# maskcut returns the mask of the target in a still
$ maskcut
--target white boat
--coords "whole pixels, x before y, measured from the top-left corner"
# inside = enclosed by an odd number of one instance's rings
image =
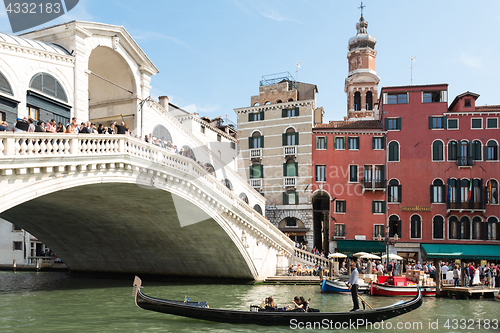
[[[321,286],[321,292],[324,293],[350,293],[350,291],[347,287],[345,281],[338,279],[333,280],[323,279]],[[359,287],[358,288],[358,292],[363,293],[368,292],[369,288],[369,284],[365,283],[363,280],[359,279],[358,282]]]

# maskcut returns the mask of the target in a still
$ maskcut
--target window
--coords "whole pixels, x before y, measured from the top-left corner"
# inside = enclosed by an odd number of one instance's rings
[[[435,216],[433,219],[433,238],[436,239],[444,239],[444,221],[442,216]]]
[[[334,237],[345,237],[345,224],[335,224],[334,227]]]
[[[459,222],[457,218],[458,217],[452,216],[449,219],[449,239],[459,239],[460,231],[459,226]]]
[[[240,192],[239,198],[244,201],[244,202],[248,204],[249,202],[249,200],[246,194],[242,192],[241,194]]]
[[[448,160],[451,161],[453,160],[456,161],[458,157],[458,145],[457,141],[450,141],[448,144]]]
[[[389,152],[388,157],[388,161],[400,162],[399,161],[399,143],[395,141],[391,141],[393,142],[390,142],[388,148]]]
[[[263,165],[262,165],[258,162],[253,162],[255,163],[251,166],[250,167],[250,178],[253,179],[259,178],[263,178]]]
[[[298,145],[299,143],[299,133],[297,132],[292,128],[288,128],[285,133],[282,134],[282,142],[283,146],[291,146]]]
[[[316,140],[316,149],[319,150],[323,150],[327,149],[327,138],[325,137],[317,137]]]
[[[284,163],[284,177],[296,177],[298,174],[298,163],[291,159]]]
[[[357,183],[358,181],[358,165],[350,165],[349,168],[349,182]]]
[[[445,129],[447,124],[447,118],[445,117],[429,117],[429,129]]]
[[[0,91],[6,94],[14,96],[13,95],[12,89],[10,84],[3,74],[0,71]]]
[[[66,102],[68,101],[66,94],[60,82],[51,75],[46,73],[39,73],[32,77],[30,82],[29,87],[35,90],[41,91],[41,92],[54,97],[63,101]]]
[[[233,190],[233,187],[231,181],[228,179],[224,179],[224,184],[229,190]]]
[[[466,204],[469,200],[470,199],[469,194],[469,182],[471,182],[467,179],[463,179],[461,180],[460,181],[460,201],[463,209],[464,207],[465,209]]]
[[[447,128],[450,129],[457,129],[459,128],[458,119],[447,119]]]
[[[346,201],[344,200],[336,200],[335,203],[335,213],[346,213]]]
[[[288,191],[290,192],[284,192],[283,195],[283,204],[286,205],[297,205],[299,200],[298,199],[298,192],[292,191]]]
[[[497,129],[498,127],[498,118],[487,118],[486,128],[489,129]]]
[[[36,120],[39,120],[39,110],[40,109],[36,108],[30,106],[27,106],[26,109],[27,109],[28,117],[29,118]]]
[[[383,150],[384,148],[384,137],[373,137],[372,140],[372,148],[375,150]]]
[[[334,140],[334,148],[337,150],[344,150],[346,145],[345,142],[345,137],[335,137]]]
[[[13,249],[14,251],[19,250],[23,250],[23,242],[19,241],[14,241],[13,244]]]
[[[393,130],[401,130],[401,118],[386,118],[385,121],[384,126],[385,124],[384,128],[386,131]]]
[[[297,219],[295,218],[286,218],[285,223],[286,227],[297,227]]]
[[[442,141],[438,140],[436,141],[434,141],[432,145],[432,161],[444,161],[444,145]]]
[[[486,203],[489,205],[498,205],[499,201],[498,192],[498,183],[495,179],[491,179],[487,181],[486,194],[487,198],[486,199]]]
[[[436,179],[431,186],[430,195],[430,199],[431,203],[445,203],[445,186],[442,180],[440,179]]]
[[[429,103],[446,102],[446,91],[436,91],[432,92],[423,92],[422,95],[422,102],[425,103]]]
[[[231,149],[236,149],[236,143],[234,142],[230,142],[230,145]]]
[[[489,217],[487,221],[488,239],[491,240],[500,240],[500,225],[497,218],[495,217]]]
[[[472,118],[471,121],[471,129],[482,129],[482,118]]]
[[[408,103],[407,93],[400,93],[398,94],[387,94],[387,104],[404,104]]]
[[[256,211],[261,215],[263,215],[262,208],[261,209],[260,205],[257,204],[253,207],[255,211]]]
[[[319,182],[326,182],[326,166],[324,165],[316,165],[316,181]]]
[[[464,106],[467,107],[471,107],[471,99],[465,99],[464,102]]]
[[[489,140],[487,143],[487,145],[485,147],[485,151],[484,156],[485,154],[485,160],[490,161],[498,161],[498,147],[497,142],[493,140]]]
[[[12,231],[22,231],[22,228],[16,225],[17,224],[12,224]]]
[[[262,112],[254,113],[249,113],[248,116],[249,117],[248,120],[250,122],[255,121],[259,121],[264,120],[264,111],[260,111]]]
[[[482,145],[481,141],[477,140],[474,140],[470,142],[470,156],[473,160],[480,161],[482,160]]]
[[[203,133],[204,135],[205,131],[205,126],[201,125],[201,129],[200,127],[201,133]]]
[[[410,237],[413,238],[421,238],[421,218],[420,216],[415,214],[414,216],[413,214],[410,220]]]
[[[470,221],[469,217],[466,216],[462,216],[460,223],[459,238],[462,239],[471,239],[470,226]]]
[[[454,179],[449,179],[448,182],[447,203],[448,201],[449,207],[449,208],[454,209],[458,208],[457,207],[457,196],[458,180]]]
[[[389,219],[389,237],[395,237],[395,235],[401,236],[401,222],[398,216],[394,215],[391,215]]]
[[[361,95],[359,91],[358,91],[354,93],[354,110],[356,111],[360,111],[361,109]]]
[[[385,229],[384,225],[374,225],[374,237],[379,237],[377,236],[385,237]]]
[[[473,218],[472,223],[472,239],[476,240],[480,240],[483,239],[483,227],[482,229],[483,224],[481,218],[477,216]]]
[[[393,179],[389,181],[388,190],[388,197],[389,195],[388,202],[391,203],[400,203],[401,201],[401,186],[397,180]]]
[[[382,189],[385,188],[385,175],[384,171],[385,165],[375,165],[374,168],[374,188]]]
[[[294,117],[299,115],[299,107],[295,107],[295,108],[282,109],[282,117]]]
[[[219,134],[217,134],[217,141],[220,142],[221,142],[221,135]]]
[[[373,95],[371,91],[368,91],[366,94],[366,110],[373,110]]]
[[[348,146],[349,150],[359,150],[359,137],[349,137],[348,140]]]
[[[262,148],[264,147],[264,138],[261,134],[260,132],[255,132],[251,135],[253,136],[249,138],[249,149]]]
[[[385,213],[385,201],[372,201],[372,213],[376,214]]]

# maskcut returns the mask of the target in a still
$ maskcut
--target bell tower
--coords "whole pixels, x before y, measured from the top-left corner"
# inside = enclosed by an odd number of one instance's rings
[[[345,91],[347,95],[347,115],[346,120],[373,120],[378,119],[378,86],[380,79],[377,75],[375,69],[376,52],[375,50],[376,38],[367,33],[368,22],[364,19],[362,11],[364,7],[361,2],[361,16],[356,25],[357,35],[349,39],[348,48],[349,51],[347,55],[349,70],[348,76],[345,81]]]

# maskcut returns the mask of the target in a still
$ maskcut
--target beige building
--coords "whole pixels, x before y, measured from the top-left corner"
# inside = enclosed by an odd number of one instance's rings
[[[287,73],[280,73],[271,78],[264,77],[260,84],[258,95],[251,97],[250,107],[236,108],[238,133],[238,172],[256,189],[266,198],[265,216],[281,230],[298,242],[306,241],[309,248],[322,246],[322,228],[321,223],[315,226],[313,222],[313,212],[311,203],[312,129],[315,123],[322,123],[323,109],[316,107],[316,95],[318,91],[316,85],[297,82]]]

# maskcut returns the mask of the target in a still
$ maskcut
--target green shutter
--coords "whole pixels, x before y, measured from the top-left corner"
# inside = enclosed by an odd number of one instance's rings
[[[282,109],[282,117],[284,117],[282,118],[287,117],[287,109]]]
[[[402,201],[402,185],[398,185],[399,195],[399,203],[403,202]]]
[[[447,116],[443,116],[443,128],[446,129],[447,129]]]
[[[260,147],[258,148],[264,148],[264,136],[261,136],[259,141],[260,143]]]
[[[327,137],[324,137],[325,143],[325,149],[327,149]]]
[[[283,176],[286,177],[287,177],[287,168],[286,163],[283,163]]]
[[[434,193],[433,189],[434,187],[432,184],[430,187],[430,203],[434,203],[435,198],[434,197]]]
[[[253,178],[253,166],[250,166],[249,169],[249,178]]]
[[[264,120],[265,119],[264,116],[264,111],[261,111],[260,114],[261,115],[260,120]]]
[[[356,141],[356,149],[360,149],[359,137],[357,137],[355,141]]]
[[[337,147],[338,138],[336,137],[334,137],[333,140],[334,140],[333,143],[334,147],[333,145],[333,149],[337,149],[338,145]]]
[[[429,116],[428,118],[429,124],[429,129],[433,129],[433,117]]]
[[[385,213],[385,201],[382,201],[382,213]]]
[[[248,120],[249,122],[253,121],[253,113],[248,113]]]
[[[284,133],[282,135],[282,144],[283,146],[287,146],[287,135],[288,134]]]
[[[298,196],[298,192],[295,192],[295,204],[298,205],[299,203]]]
[[[372,201],[372,213],[375,213],[375,206],[376,202],[374,201]]]
[[[258,166],[260,167],[260,178],[264,178],[263,165]]]
[[[251,137],[249,137],[248,141],[249,139],[249,149],[253,149],[254,148],[253,145],[253,138]]]
[[[390,119],[386,118],[384,120],[384,130],[387,131],[389,127],[389,120]]]
[[[299,107],[295,107],[295,116],[299,116]]]
[[[295,162],[295,175],[297,178],[298,174],[298,162]]]
[[[283,205],[287,205],[288,203],[287,197],[287,193],[285,192],[283,192]]]
[[[397,118],[396,121],[396,128],[397,130],[401,130],[401,118]]]
[[[298,145],[299,145],[299,134],[297,131],[295,134],[295,144]]]
[[[372,149],[375,149],[375,137],[372,137]]]
[[[316,149],[318,149],[319,143],[319,137],[316,137]]]

